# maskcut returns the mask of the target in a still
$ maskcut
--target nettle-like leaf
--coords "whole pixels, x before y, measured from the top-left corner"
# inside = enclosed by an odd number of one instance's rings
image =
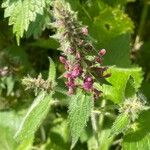
[[[113,126],[112,126],[110,135],[116,135],[120,133],[125,131],[127,128],[130,122],[130,118],[128,114],[124,113],[123,113],[118,116],[113,124]]]
[[[110,100],[114,102],[114,103],[118,103],[122,102],[125,98],[126,95],[125,95],[127,83],[130,77],[131,76],[132,76],[134,80],[135,89],[137,92],[137,89],[141,86],[142,78],[142,72],[141,68],[134,68],[126,69],[113,67],[109,69],[109,73],[110,71],[112,75],[106,80],[112,85],[103,85],[102,89],[104,94],[104,96],[105,98]]]
[[[150,111],[145,111],[147,112],[144,112],[140,115],[138,120],[130,127],[132,127],[128,133],[124,136],[122,145],[122,149],[125,150],[135,150],[133,149],[140,150],[149,150],[150,148],[150,121],[149,117],[150,115]]]
[[[78,140],[83,131],[84,127],[85,127],[88,120],[90,116],[91,112],[93,108],[93,100],[91,96],[87,95],[86,95],[80,91],[80,92],[77,93],[77,95],[75,95],[71,98],[69,108],[69,116],[68,120],[70,128],[72,139],[72,143],[71,148],[73,148]]]
[[[45,13],[42,15],[40,15],[38,14],[35,21],[30,23],[30,24],[26,33],[26,37],[28,38],[33,35],[33,37],[37,39],[41,34],[44,29],[49,27],[48,26],[48,25],[50,21],[50,15]]]
[[[37,14],[43,14],[43,8],[44,8],[46,4],[45,5],[45,0],[4,0],[3,4],[2,2],[2,7],[6,9],[5,10],[4,17],[9,17],[9,25],[13,25],[13,32],[16,36],[18,44],[19,44],[20,38],[22,38],[25,30],[26,31],[27,31],[30,23],[31,22],[35,21]]]
[[[28,138],[32,137],[43,121],[48,113],[50,108],[52,97],[52,93],[48,94],[44,91],[43,91],[38,94],[40,95],[38,95],[29,109],[20,126],[15,136],[18,141],[21,141]]]

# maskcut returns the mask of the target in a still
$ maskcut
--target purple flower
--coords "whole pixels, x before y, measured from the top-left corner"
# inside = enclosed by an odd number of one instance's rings
[[[76,84],[75,86],[75,80],[74,79],[70,77],[70,79],[69,77],[67,83],[66,81],[66,85],[68,88],[68,93],[69,95],[73,94]]]
[[[94,82],[92,77],[90,76],[86,76],[83,83],[83,88],[87,91],[91,90],[93,87],[93,82]]]
[[[71,73],[72,77],[75,78],[81,75],[82,73],[83,72],[81,66],[80,68],[80,64],[76,64],[74,67],[72,72]]]
[[[68,82],[67,80],[66,84],[69,88],[70,87],[75,87],[75,83],[73,78],[68,78]]]

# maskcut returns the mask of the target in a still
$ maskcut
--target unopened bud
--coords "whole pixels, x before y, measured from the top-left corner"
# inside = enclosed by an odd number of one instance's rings
[[[82,34],[84,35],[88,35],[88,31],[87,27],[83,27],[81,30]]]
[[[60,56],[59,59],[61,63],[65,64],[66,63],[66,59],[62,56]]]
[[[76,54],[76,59],[79,60],[81,59],[81,55],[78,51]]]
[[[100,50],[98,54],[101,56],[104,56],[106,54],[106,50],[105,49],[101,49],[103,50]]]

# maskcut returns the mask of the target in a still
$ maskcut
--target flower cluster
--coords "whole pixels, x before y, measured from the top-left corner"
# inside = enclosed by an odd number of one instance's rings
[[[101,92],[94,87],[94,85],[95,81],[98,74],[100,78],[105,78],[110,76],[110,74],[104,74],[104,73],[107,69],[106,67],[102,67],[102,58],[105,54],[107,50],[103,49],[98,52],[96,50],[92,44],[88,32],[88,28],[87,26],[83,26],[77,19],[77,13],[71,10],[70,5],[62,0],[55,0],[53,6],[53,14],[55,21],[52,25],[57,28],[57,32],[56,33],[53,37],[59,40],[61,46],[60,48],[63,52],[61,57],[60,55],[60,61],[64,64],[66,71],[64,75],[64,77],[68,80],[66,81],[66,85],[68,88],[68,94],[73,94],[75,91],[77,87],[79,87],[85,90],[85,91],[93,93],[95,99],[96,99],[100,96]]]
[[[41,74],[39,74],[37,78],[33,78],[28,75],[28,77],[26,77],[22,80],[22,84],[26,86],[26,90],[31,89],[32,89],[36,92],[34,93],[38,93],[38,91],[44,90],[48,92],[51,91],[52,87],[52,85],[50,81],[49,80],[45,80],[43,79]]]
[[[139,95],[136,95],[133,97],[125,100],[119,110],[120,113],[124,113],[130,116],[131,120],[134,121],[136,120],[134,119],[137,119],[139,115],[141,112],[141,111],[149,109],[149,107],[145,105],[146,103],[146,98],[141,94],[137,94]]]

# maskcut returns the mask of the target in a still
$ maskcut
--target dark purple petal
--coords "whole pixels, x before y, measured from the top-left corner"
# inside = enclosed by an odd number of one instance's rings
[[[83,83],[83,88],[87,91],[91,90],[93,88],[93,84],[94,82],[92,77],[90,76],[86,76]]]

